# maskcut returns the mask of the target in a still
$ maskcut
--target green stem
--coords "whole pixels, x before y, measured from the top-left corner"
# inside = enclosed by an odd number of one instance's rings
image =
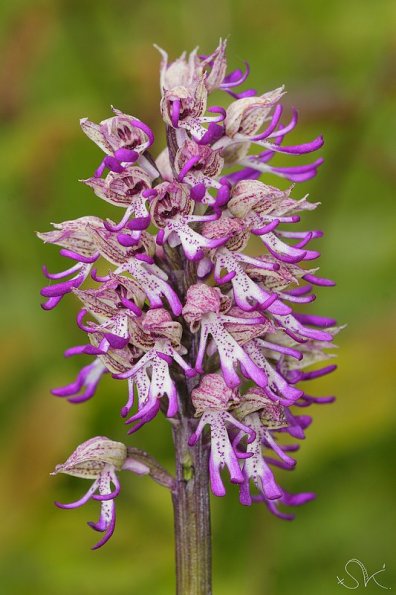
[[[176,455],[176,486],[172,495],[174,511],[175,533],[176,572],[177,595],[211,595],[211,546],[210,507],[208,485],[208,450],[201,441],[196,444],[193,449],[188,447],[187,440],[193,429],[189,426],[188,419],[184,418],[180,423],[175,426],[173,431]]]
[[[194,417],[194,409],[191,398],[191,392],[199,382],[199,377],[190,378],[180,378],[177,384],[180,413],[179,419],[174,421],[173,428],[176,462],[176,483],[172,493],[174,514],[176,571],[176,595],[212,595],[211,577],[211,538],[208,459],[209,455],[208,445],[201,439],[192,449],[188,445],[188,440],[195,428],[197,421]],[[178,274],[176,282],[180,294],[184,301],[188,288],[197,281],[196,264],[186,260],[177,249],[166,256],[180,259],[176,262],[170,261],[174,276]],[[197,349],[198,335],[187,332],[187,347],[191,362],[195,362]],[[173,160],[170,149],[171,163]]]

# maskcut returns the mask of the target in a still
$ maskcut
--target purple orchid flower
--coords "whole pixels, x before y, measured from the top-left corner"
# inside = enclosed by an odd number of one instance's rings
[[[81,127],[85,134],[105,152],[106,156],[98,168],[95,173],[95,177],[101,177],[105,169],[118,173],[124,172],[126,164],[139,162],[141,166],[146,167],[152,172],[152,168],[143,154],[154,142],[154,135],[150,128],[140,120],[124,113],[117,109],[113,108],[115,116],[96,124],[85,118],[80,120]]]
[[[221,376],[216,373],[204,376],[198,388],[192,390],[192,401],[196,411],[196,415],[201,415],[198,425],[189,439],[189,445],[194,446],[200,437],[206,424],[210,426],[211,434],[211,449],[209,463],[209,470],[212,493],[217,496],[224,496],[226,492],[220,473],[221,469],[226,465],[230,473],[231,482],[239,484],[243,482],[244,478],[240,468],[238,459],[244,457],[244,453],[239,453],[232,444],[227,429],[232,426],[248,437],[248,442],[252,442],[255,438],[254,430],[243,424],[231,415],[227,410],[230,403],[238,402],[238,398],[234,391],[227,386]]]
[[[91,549],[98,549],[108,541],[114,532],[116,518],[114,501],[120,491],[120,484],[116,473],[123,469],[133,471],[138,474],[149,474],[149,468],[127,456],[127,449],[124,444],[110,440],[105,437],[95,437],[81,444],[63,464],[57,465],[52,475],[63,473],[74,476],[94,480],[88,491],[78,500],[69,504],[55,503],[59,508],[70,509],[76,508],[81,506],[91,499],[99,501],[101,505],[101,513],[98,522],[88,522],[89,526],[95,530],[104,533],[103,538]]]

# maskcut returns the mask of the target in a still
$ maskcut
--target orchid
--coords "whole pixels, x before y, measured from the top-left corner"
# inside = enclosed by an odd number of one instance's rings
[[[163,485],[170,485],[166,472],[155,466],[144,453],[136,453],[131,449],[128,453],[128,448],[122,443],[113,441],[105,437],[100,436],[91,439],[78,446],[65,463],[57,465],[52,475],[62,473],[81,478],[94,480],[88,491],[79,500],[67,504],[56,502],[57,507],[65,509],[72,509],[82,506],[91,499],[99,501],[101,506],[101,512],[98,522],[88,522],[88,525],[96,531],[103,532],[103,536],[100,540],[92,549],[97,549],[106,543],[114,533],[116,516],[114,499],[119,495],[121,488],[117,473],[124,469],[140,475],[151,474],[154,480]]]
[[[236,451],[231,444],[226,426],[237,428],[240,433],[248,436],[248,442],[255,440],[255,431],[251,428],[242,424],[227,411],[230,403],[234,404],[239,401],[238,396],[225,383],[221,375],[217,374],[207,374],[203,378],[199,386],[192,391],[192,401],[196,411],[196,415],[202,415],[195,432],[189,437],[189,445],[194,446],[201,435],[205,426],[209,424],[211,431],[211,446],[209,462],[209,469],[211,485],[213,494],[217,496],[224,496],[226,491],[221,479],[220,469],[226,465],[230,472],[231,482],[236,483],[242,483],[244,478],[239,465],[238,458],[243,458],[244,454]]]
[[[315,397],[305,392],[306,382],[334,371],[335,366],[322,363],[332,356],[333,340],[340,329],[332,318],[304,313],[303,308],[315,300],[314,287],[334,286],[334,281],[317,276],[319,252],[310,245],[324,234],[319,230],[289,229],[299,223],[302,212],[317,209],[318,203],[292,197],[296,184],[314,177],[323,160],[319,158],[307,165],[275,166],[268,164],[279,153],[296,157],[316,151],[324,145],[322,137],[297,145],[284,141],[297,124],[297,112],[284,122],[283,86],[258,96],[253,89],[240,89],[249,76],[249,66],[228,72],[225,40],[209,55],[200,55],[196,49],[172,62],[161,48],[160,111],[165,126],[166,147],[156,151],[152,128],[135,116],[113,109],[114,115],[97,124],[82,118],[81,129],[105,154],[95,172],[82,180],[100,199],[122,211],[115,221],[88,215],[55,225],[52,231],[37,234],[44,242],[60,246],[60,254],[74,263],[57,274],[42,270],[49,282],[41,291],[46,311],[54,309],[67,294],[73,294],[81,304],[76,323],[86,338],[65,352],[66,356],[82,355],[94,358],[83,366],[75,380],[51,392],[75,404],[93,398],[105,373],[127,386],[127,398],[120,415],[135,440],[142,425],[153,422],[161,411],[171,424],[176,454],[176,478],[167,473],[144,451],[99,436],[84,443],[55,471],[93,480],[92,486],[79,501],[61,507],[73,508],[93,499],[101,502],[101,517],[92,527],[105,534],[95,547],[105,544],[115,529],[114,500],[120,490],[118,475],[123,469],[148,475],[171,491],[175,510],[177,579],[178,593],[210,593],[210,568],[208,487],[215,496],[224,496],[228,488],[221,471],[227,467],[231,482],[238,485],[241,504],[263,503],[278,517],[291,520],[292,516],[278,507],[304,504],[315,497],[311,492],[290,495],[277,482],[275,468],[293,469],[297,463],[291,455],[299,446],[282,441],[286,433],[301,441],[313,418],[295,413],[300,408],[333,401],[333,396]],[[268,172],[293,182],[287,189],[277,189],[264,178]],[[232,99],[228,107],[209,104],[214,91],[223,91]],[[249,242],[253,237],[263,252],[254,257],[249,254]]]

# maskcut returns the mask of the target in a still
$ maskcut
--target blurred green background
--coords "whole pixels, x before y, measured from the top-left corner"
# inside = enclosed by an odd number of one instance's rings
[[[96,517],[99,508],[94,502],[77,511],[60,511],[53,506],[53,499],[67,501],[83,493],[85,482],[64,476],[49,478],[49,472],[86,438],[99,434],[125,440],[125,430],[117,414],[125,398],[125,385],[106,378],[94,400],[77,407],[49,395],[49,388],[71,381],[83,361],[62,359],[62,350],[83,339],[73,322],[77,306],[70,297],[50,314],[40,310],[41,264],[45,262],[51,271],[63,268],[56,248],[42,246],[33,231],[49,229],[49,223],[107,210],[78,179],[90,176],[102,156],[80,131],[78,121],[82,115],[98,121],[109,116],[112,104],[150,123],[161,139],[158,105],[159,54],[151,47],[154,42],[167,49],[173,58],[198,44],[203,52],[213,51],[220,36],[230,35],[228,58],[233,68],[248,58],[252,69],[251,84],[263,92],[285,83],[289,92],[285,102],[300,109],[300,124],[292,139],[303,142],[323,132],[325,163],[316,179],[295,189],[296,198],[308,193],[323,206],[306,216],[304,227],[323,228],[321,273],[337,280],[337,288],[320,291],[312,310],[349,324],[339,338],[339,371],[315,383],[315,395],[337,394],[335,405],[311,408],[314,419],[294,473],[277,473],[281,483],[291,491],[314,490],[319,498],[297,511],[297,519],[291,524],[272,518],[262,505],[247,509],[239,505],[236,487],[230,487],[227,497],[213,502],[214,595],[331,595],[345,590],[336,583],[350,557],[362,560],[371,575],[385,563],[388,571],[378,577],[384,585],[396,587],[394,427],[396,419],[394,402],[396,337],[395,276],[396,82],[396,5],[394,0],[298,0],[200,0],[112,0],[64,0],[40,1],[15,0],[0,3],[1,247],[1,323],[5,338],[1,345],[2,379],[1,452],[3,486],[1,490],[1,592],[7,595],[111,595],[171,594],[174,588],[172,514],[169,494],[146,479],[125,474],[115,536],[103,550],[90,552],[96,536],[84,523]],[[160,418],[129,441],[152,452],[170,469],[173,465],[169,426]],[[376,593],[379,589],[370,582],[364,592]]]

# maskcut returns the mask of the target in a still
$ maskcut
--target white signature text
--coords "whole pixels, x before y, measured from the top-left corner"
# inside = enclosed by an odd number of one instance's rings
[[[364,564],[360,560],[353,558],[346,562],[344,569],[349,578],[341,578],[337,575],[337,584],[351,590],[357,589],[361,584],[358,579],[363,579],[363,584],[366,588],[371,581],[377,585],[380,589],[390,590],[392,587],[385,586],[379,582],[376,577],[381,573],[385,572],[386,568],[385,564],[383,564],[382,568],[370,575],[369,574]]]

